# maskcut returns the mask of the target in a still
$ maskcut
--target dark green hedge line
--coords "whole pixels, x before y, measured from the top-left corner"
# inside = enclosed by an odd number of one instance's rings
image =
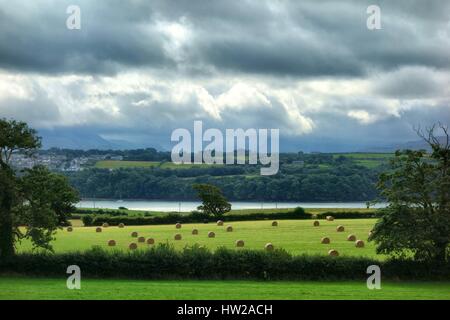
[[[150,249],[130,252],[116,251],[107,251],[98,247],[82,253],[48,254],[43,253],[35,254],[20,254],[6,261],[0,261],[0,273],[14,273],[39,276],[65,276],[68,265],[78,265],[81,269],[82,277],[109,278],[166,279],[250,279],[273,280],[325,280],[358,279],[364,282],[368,276],[366,272],[368,265],[380,265],[382,279],[448,279],[450,275],[449,264],[439,266],[407,260],[403,261],[388,260],[383,262],[367,258],[315,256],[302,255],[294,256],[282,250],[276,250],[272,252],[253,250],[233,250],[221,248],[213,252],[201,247],[187,247],[180,252],[167,245],[159,245]]]
[[[151,216],[124,216],[96,215],[85,215],[81,218],[85,226],[99,226],[106,222],[113,227],[123,222],[126,225],[158,225],[180,223],[203,223],[216,222],[218,218],[208,215],[198,211],[194,211],[188,214],[169,213],[165,215]],[[286,219],[311,219],[310,215],[304,212],[303,208],[298,208],[290,212],[266,213],[260,213],[238,214],[226,215],[221,219],[225,221],[250,221],[263,220]]]
[[[104,222],[112,226],[116,226],[121,223],[129,226],[156,225],[180,223],[204,223],[217,222],[217,218],[199,213],[193,213],[184,215],[176,213],[169,213],[165,215],[145,217],[141,216],[121,216],[99,215],[83,215],[81,218],[85,226],[101,226]],[[254,213],[226,215],[221,219],[226,222],[239,221],[281,220],[292,220],[311,219],[312,215],[305,213],[302,214],[294,212],[276,212],[274,213]],[[372,213],[352,212],[325,212],[317,215],[317,219],[325,219],[325,217],[331,215],[337,218],[346,219],[381,218],[381,212]]]
[[[71,215],[97,214],[99,215],[106,214],[104,215],[119,216],[128,215],[130,212],[133,213],[144,215],[144,216],[148,216],[152,215],[152,213],[148,211],[134,210],[129,211],[128,209],[90,209],[76,208]]]
[[[381,210],[377,210],[373,212],[364,212],[350,211],[332,212],[332,211],[320,213],[321,214],[316,214],[317,219],[324,219],[328,216],[334,216],[335,218],[346,219],[354,219],[375,218],[379,218],[383,215],[383,211]]]
[[[81,218],[85,226],[100,226],[104,223],[114,226],[123,223],[126,225],[157,225],[181,223],[204,223],[215,222],[219,219],[206,215],[200,212],[195,211],[189,214],[185,214],[169,213],[165,215],[151,216],[123,216],[100,214],[82,215]],[[311,219],[313,215],[307,213],[301,208],[294,211],[288,212],[262,213],[235,214],[227,215],[220,219],[226,222],[241,221],[279,220]],[[317,219],[324,219],[329,215],[339,218],[355,219],[364,218],[377,218],[381,217],[382,212],[378,211],[373,213],[353,212],[327,212],[316,215]]]

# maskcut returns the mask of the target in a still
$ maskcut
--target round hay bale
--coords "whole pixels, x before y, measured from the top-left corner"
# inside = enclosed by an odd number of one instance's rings
[[[138,232],[132,232],[131,235],[131,237],[136,238],[138,237]]]
[[[268,251],[273,251],[274,249],[274,247],[272,243],[267,243],[265,246],[265,250]]]
[[[109,240],[108,242],[108,246],[112,247],[116,246],[116,241],[114,240]]]
[[[182,239],[182,238],[181,234],[176,234],[174,237],[174,239],[178,241]]]
[[[316,220],[316,221],[313,222],[313,226],[316,227],[320,226],[320,222]]]
[[[119,223],[118,227],[120,228],[124,228],[125,227],[124,223]]]
[[[337,232],[344,232],[345,230],[344,226],[340,225],[336,228]]]
[[[328,251],[328,255],[331,256],[335,257],[339,256],[339,252],[336,250],[333,249]]]
[[[215,233],[211,231],[209,232],[208,233],[208,238],[215,238]]]
[[[365,245],[365,244],[363,240],[357,240],[355,243],[355,247],[359,248],[363,248]]]
[[[101,233],[102,232],[102,228],[101,227],[97,227],[96,230],[97,233]]]
[[[237,240],[236,242],[236,246],[239,247],[244,247],[244,241],[242,240]]]
[[[233,232],[233,228],[230,224],[228,227],[227,225],[226,231],[229,232]]]
[[[278,222],[277,221],[273,221],[272,224],[273,227],[277,227],[278,226]]]
[[[129,248],[131,250],[136,250],[138,247],[136,243],[130,243]]]
[[[372,229],[370,232],[369,230],[368,237],[371,237],[373,233]]]
[[[146,241],[145,237],[139,237],[138,240],[139,243],[145,243],[145,239]]]
[[[175,225],[176,229],[181,229],[182,226],[181,223],[178,223]]]
[[[102,226],[104,228],[108,228],[109,226],[109,224],[107,223],[103,223]]]
[[[153,245],[155,242],[156,241],[152,238],[148,238],[150,239],[147,239],[147,244],[149,245]]]
[[[326,237],[323,237],[321,240],[321,244],[330,244],[330,238]]]
[[[327,216],[326,219],[328,221],[334,221],[334,217],[332,216]]]
[[[356,236],[352,234],[350,234],[349,236],[348,234],[347,240],[350,241],[354,242],[356,240]]]
[[[70,225],[67,229],[67,232],[72,232],[73,230],[73,229]]]
[[[199,232],[198,229],[193,229],[192,231],[192,235],[198,235]]]
[[[223,226],[224,222],[222,220],[218,220],[217,223],[218,226]]]

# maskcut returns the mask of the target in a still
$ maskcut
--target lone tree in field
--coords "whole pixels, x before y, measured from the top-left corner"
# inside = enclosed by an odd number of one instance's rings
[[[199,210],[209,215],[212,215],[218,218],[222,217],[223,215],[231,210],[231,205],[223,195],[221,190],[217,187],[213,185],[205,184],[196,184],[192,186],[197,192],[199,197],[202,201],[202,205],[197,208]]]
[[[44,167],[40,166],[26,170],[19,176],[11,166],[11,157],[18,152],[30,156],[41,146],[40,139],[37,135],[36,131],[28,127],[26,123],[10,120],[0,119],[0,258],[5,258],[14,255],[16,242],[26,238],[31,240],[34,248],[39,247],[51,250],[50,242],[57,228],[62,225],[67,223],[67,217],[74,205],[79,199],[76,191],[70,187],[65,177],[50,172]]]
[[[450,239],[450,138],[447,126],[440,124],[438,126],[434,126],[425,133],[419,130],[417,132],[431,148],[431,154],[421,151],[397,151],[394,158],[391,162],[391,171],[381,174],[378,186],[382,196],[388,201],[389,205],[385,210],[385,214],[376,225],[369,239],[377,244],[377,252],[394,255],[400,257],[411,254],[418,260],[424,260],[444,262],[448,260]],[[444,133],[444,137],[436,137],[436,129],[440,129]]]

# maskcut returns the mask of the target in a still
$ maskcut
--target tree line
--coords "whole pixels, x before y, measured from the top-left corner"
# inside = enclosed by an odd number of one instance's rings
[[[154,168],[135,168],[111,170],[105,169],[90,169],[79,172],[67,173],[71,185],[77,189],[83,198],[138,199],[187,200],[198,199],[192,185],[201,183],[212,184],[223,190],[225,196],[230,200],[257,201],[365,201],[374,199],[378,194],[375,186],[378,174],[377,169],[370,169],[352,164],[343,163],[323,169],[309,168],[286,169],[282,166],[279,174],[270,177],[258,175],[238,166],[219,168],[168,169]]]

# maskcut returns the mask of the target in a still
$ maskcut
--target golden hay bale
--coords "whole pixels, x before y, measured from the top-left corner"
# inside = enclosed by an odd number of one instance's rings
[[[198,229],[193,229],[192,231],[192,235],[198,235],[199,232]]]
[[[176,229],[181,229],[182,226],[181,223],[178,223],[175,225]]]
[[[328,253],[328,255],[331,256],[335,257],[339,256],[339,254],[337,250],[331,249],[333,250],[329,250]]]
[[[350,234],[349,236],[348,234],[347,240],[350,241],[355,241],[356,240],[356,236],[352,234]]]
[[[326,219],[328,221],[334,221],[334,217],[332,216],[327,216]]]
[[[236,246],[239,247],[244,247],[244,241],[242,240],[237,240],[236,242]]]
[[[138,237],[138,232],[132,232],[131,235],[131,237],[136,238]]]
[[[103,223],[102,226],[104,228],[108,228],[109,226],[109,224],[107,223]]]
[[[344,232],[345,230],[344,226],[340,225],[336,228],[337,232]]]
[[[272,243],[267,243],[265,246],[265,250],[269,251],[273,251],[274,249],[274,247]]]
[[[115,246],[116,246],[116,241],[114,240],[109,240],[108,242],[108,246],[112,247]]]
[[[118,227],[120,228],[124,228],[125,227],[124,223],[119,223]]]
[[[373,232],[372,229],[370,232],[369,230],[368,237],[372,236]]]
[[[320,226],[320,222],[316,220],[315,222],[314,220],[313,226],[316,227]]]
[[[147,244],[149,245],[153,245],[155,242],[156,241],[152,238],[148,238],[150,239],[147,239]]]
[[[217,223],[218,226],[223,226],[224,222],[222,220],[218,220]]]
[[[136,250],[138,247],[136,243],[130,243],[129,248],[131,250]]]
[[[277,221],[273,221],[272,224],[273,227],[277,227],[278,226],[278,222]]]
[[[182,238],[181,234],[176,234],[174,237],[175,241],[176,239],[177,241],[182,239]]]
[[[73,229],[70,225],[67,229],[67,232],[72,232],[73,230]]]
[[[364,245],[364,241],[360,240],[358,240],[355,242],[355,246],[358,248],[363,248],[365,244]]]
[[[325,237],[321,239],[321,244],[330,244],[330,238],[326,237]]]
[[[144,238],[146,237],[139,237],[138,240],[139,243],[144,243],[146,239]]]
[[[208,238],[215,238],[215,233],[211,231],[209,232],[208,233]]]
[[[96,230],[97,234],[98,233],[102,232],[102,228],[101,227],[97,227]]]
[[[230,224],[228,227],[227,225],[226,231],[228,232],[232,232],[233,230],[233,228]]]

